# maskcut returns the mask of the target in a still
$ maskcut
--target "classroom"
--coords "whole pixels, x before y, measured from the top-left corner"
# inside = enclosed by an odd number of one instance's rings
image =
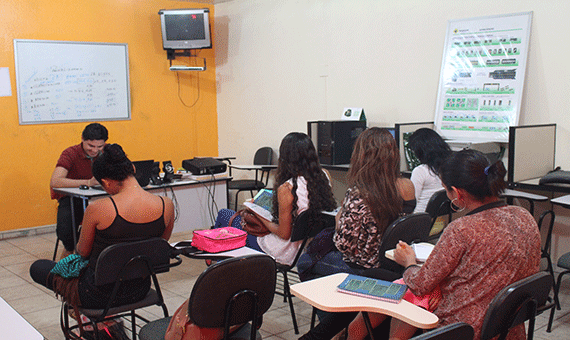
[[[570,52],[569,20],[570,2],[563,0],[454,1],[450,0],[206,0],[200,1],[166,0],[133,1],[115,0],[94,0],[79,4],[69,0],[5,0],[0,3],[0,25],[0,68],[7,68],[11,93],[0,97],[0,130],[3,136],[0,151],[4,160],[0,165],[0,211],[4,217],[0,230],[0,241],[53,232],[56,219],[57,202],[50,199],[49,180],[62,149],[78,143],[85,122],[38,124],[19,124],[13,39],[128,43],[131,119],[102,121],[109,131],[109,142],[121,144],[131,160],[153,159],[159,161],[171,160],[175,168],[180,168],[183,160],[198,157],[233,156],[236,164],[249,164],[258,147],[271,146],[276,153],[283,136],[292,131],[307,132],[307,121],[339,119],[345,107],[364,107],[369,126],[392,127],[397,123],[433,121],[446,29],[448,20],[533,11],[531,32],[519,125],[556,123],[556,166],[570,170],[570,161],[564,154],[570,147],[570,120],[567,113],[570,102],[568,81],[570,70],[565,64],[565,52]],[[197,58],[178,57],[172,63],[207,63],[206,71],[172,71],[162,44],[158,10],[176,8],[210,8],[213,48],[199,51]],[[552,242],[552,261],[570,250],[570,211],[555,206],[556,220]],[[566,298],[558,328],[561,339],[570,333],[569,302]],[[264,333],[265,337],[277,339],[296,337],[291,331],[287,337]],[[45,240],[48,257],[56,239]],[[551,337],[541,329],[534,333],[538,339]],[[539,204],[537,210],[551,209],[550,205]]]

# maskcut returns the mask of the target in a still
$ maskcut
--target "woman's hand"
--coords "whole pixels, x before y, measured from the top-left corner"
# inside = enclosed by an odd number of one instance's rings
[[[396,262],[404,267],[408,267],[408,266],[417,264],[416,259],[416,255],[412,247],[403,241],[399,241],[394,252],[394,257]]]

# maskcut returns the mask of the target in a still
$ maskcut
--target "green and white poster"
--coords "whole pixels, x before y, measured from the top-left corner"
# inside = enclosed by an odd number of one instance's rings
[[[449,21],[444,49],[436,107],[435,122],[436,129],[445,139],[468,141],[485,141],[508,142],[509,127],[518,125],[524,82],[532,16],[532,12],[520,13]]]

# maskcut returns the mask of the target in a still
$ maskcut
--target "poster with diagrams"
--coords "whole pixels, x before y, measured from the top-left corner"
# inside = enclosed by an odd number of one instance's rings
[[[523,90],[532,16],[532,12],[520,13],[449,21],[444,49],[436,107],[435,122],[436,129],[444,138],[454,140],[508,142],[509,127],[518,125]]]

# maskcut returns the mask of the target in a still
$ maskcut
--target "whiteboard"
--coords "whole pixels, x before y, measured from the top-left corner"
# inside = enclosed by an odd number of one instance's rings
[[[27,40],[15,39],[14,49],[19,117],[20,124],[36,124],[130,119],[130,98],[128,56],[127,44],[57,41]]]
[[[448,21],[447,32],[441,69],[435,118],[436,131],[445,138],[453,140],[508,142],[509,127],[518,125],[521,106],[531,28],[532,12],[518,13]]]

